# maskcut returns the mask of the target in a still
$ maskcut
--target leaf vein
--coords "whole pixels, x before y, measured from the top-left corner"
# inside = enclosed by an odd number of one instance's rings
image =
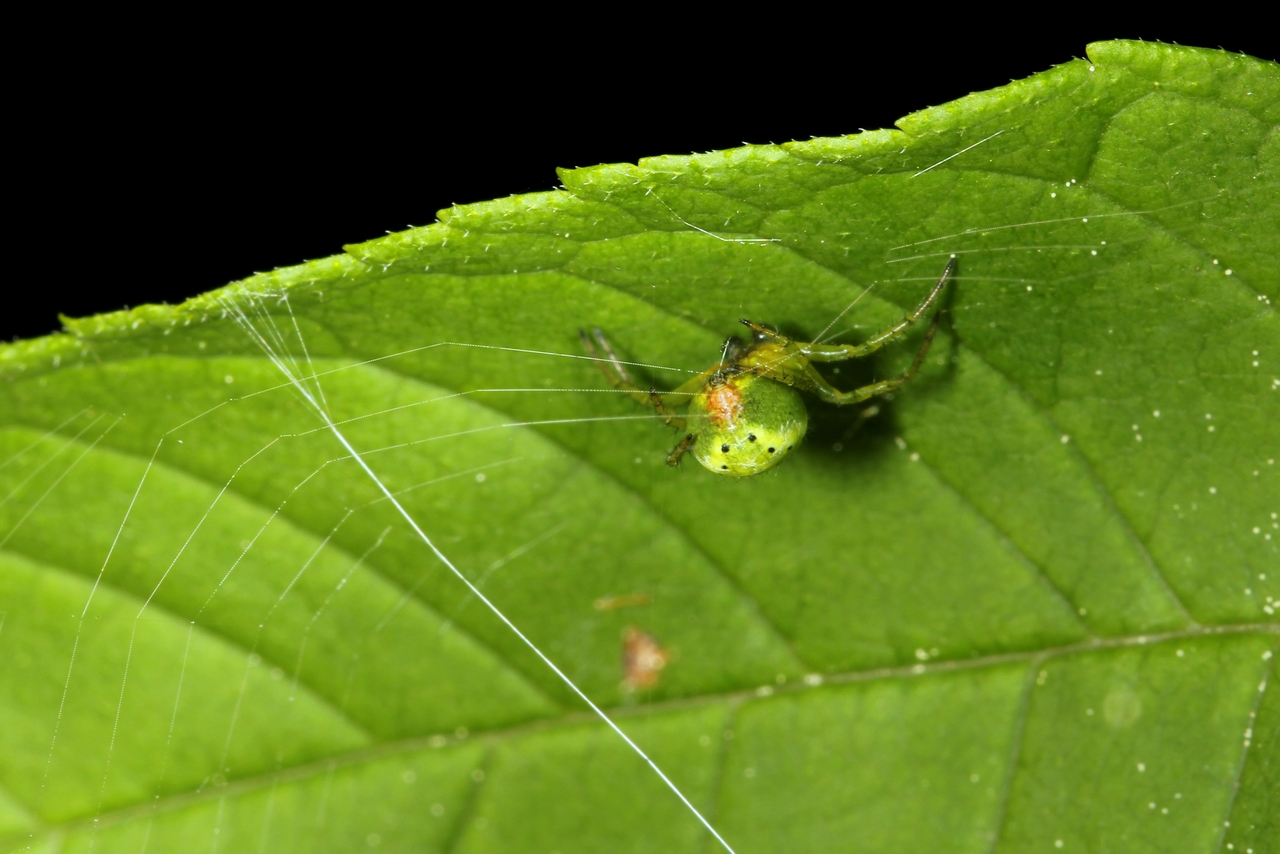
[[[1244,740],[1239,760],[1232,780],[1230,792],[1223,822],[1219,826],[1219,835],[1216,851],[1221,852],[1228,834],[1229,822],[1232,815],[1251,746],[1252,738]],[[1246,726],[1256,732],[1257,726],[1257,713],[1260,707],[1265,690],[1256,691],[1250,715],[1246,722]],[[1274,666],[1269,662],[1263,669],[1261,688],[1267,685],[1274,670]]]
[[[455,621],[450,628],[478,649],[505,666],[511,674],[519,677],[526,688],[550,705],[558,706],[551,697],[541,690],[507,659],[477,636],[458,626]],[[432,605],[379,569],[373,560],[365,559],[362,565],[368,567],[390,588],[402,594],[407,594],[441,624],[448,622]],[[222,485],[193,470],[164,461],[156,460],[154,467],[189,479],[218,490]],[[324,535],[289,513],[287,504],[277,514],[299,531],[322,540]],[[232,483],[227,486],[227,491],[246,503],[270,514],[276,511],[257,498],[240,490]],[[330,540],[324,548],[354,564],[360,557]],[[142,459],[141,455],[126,447],[105,440],[102,444],[116,453],[135,459]],[[242,650],[250,651],[244,643],[209,626],[209,631]],[[132,598],[137,598],[135,594],[104,579],[103,583]],[[39,426],[12,419],[9,423],[22,424],[33,429],[44,429]],[[291,665],[281,662],[273,662],[287,672],[291,672]],[[83,573],[70,569],[75,576],[86,577]],[[176,614],[177,619],[186,620],[188,615]],[[39,557],[23,556],[40,563]],[[317,696],[322,696],[319,691],[309,686]],[[298,675],[301,684],[308,684]],[[263,660],[273,661],[263,654]],[[172,615],[176,612],[165,610]],[[340,712],[345,719],[346,713]]]
[[[43,571],[59,573],[79,579],[93,578],[93,576],[70,567],[58,565],[9,545],[0,550],[0,555],[13,555]],[[196,623],[197,629],[207,636],[219,639],[231,647],[242,652],[245,656],[258,655],[263,661],[284,669],[285,664],[248,646],[238,639],[211,625]],[[371,733],[362,725],[313,686],[299,676],[298,681],[314,698],[368,740],[375,741]],[[194,623],[185,615],[174,611],[153,598],[148,605],[148,609],[153,609],[164,615],[176,625]],[[141,604],[143,597],[104,578],[99,583],[134,604]]]
[[[1014,722],[1014,732],[1001,793],[997,808],[988,854],[996,851],[1004,828],[1008,804],[1012,794],[1023,738],[1030,711],[1031,694],[1034,689],[1036,671],[1047,656],[1041,655],[1030,661]]]

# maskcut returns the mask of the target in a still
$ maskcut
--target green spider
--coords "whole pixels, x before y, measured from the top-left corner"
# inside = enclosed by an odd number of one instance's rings
[[[593,329],[595,344],[584,330],[579,333],[587,354],[596,359],[611,384],[643,404],[652,407],[666,424],[685,431],[690,420],[707,426],[687,435],[669,454],[666,462],[674,467],[689,450],[704,467],[717,474],[740,477],[761,473],[773,467],[802,440],[808,425],[808,413],[797,389],[813,393],[835,406],[853,404],[899,389],[915,377],[929,349],[939,324],[936,311],[913,363],[902,375],[845,392],[838,391],[820,375],[811,363],[840,361],[866,356],[902,336],[937,300],[953,274],[957,260],[952,256],[935,286],[917,308],[898,323],[858,345],[827,345],[793,341],[772,330],[743,318],[740,322],[752,330],[752,340],[747,345],[732,337],[725,345],[722,360],[670,392],[643,391],[636,385],[599,328]],[[671,407],[688,400],[686,416],[676,416]],[[599,357],[596,343],[605,356]]]

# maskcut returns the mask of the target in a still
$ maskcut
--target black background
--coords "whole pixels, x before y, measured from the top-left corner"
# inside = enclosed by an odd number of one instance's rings
[[[1031,26],[1020,36],[969,21],[912,31],[922,11],[905,6],[892,31],[852,19],[828,20],[797,7],[806,20],[735,19],[732,33],[719,28],[730,7],[672,16],[577,22],[573,29],[503,20],[504,39],[479,30],[484,20],[336,22],[291,35],[286,27],[258,34],[255,22],[186,23],[121,36],[130,22],[111,22],[99,40],[91,32],[60,46],[42,45],[10,106],[17,152],[10,160],[11,259],[0,317],[0,340],[44,334],[59,328],[57,313],[81,316],[149,302],[175,302],[254,273],[340,252],[342,245],[432,221],[440,207],[556,187],[555,167],[588,165],[889,127],[906,113],[1000,85],[1083,55],[1087,42],[1111,38],[1141,38],[1240,51],[1275,60],[1276,38],[1236,25]]]

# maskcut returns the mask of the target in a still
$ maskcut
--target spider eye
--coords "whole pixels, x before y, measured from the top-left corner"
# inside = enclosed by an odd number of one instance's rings
[[[772,454],[776,452],[776,448],[772,447],[768,447],[768,453]]]
[[[721,453],[728,453],[731,447],[727,443],[721,445]]]
[[[754,434],[749,434],[747,438],[748,438],[749,441],[754,442],[758,439],[757,438]]]

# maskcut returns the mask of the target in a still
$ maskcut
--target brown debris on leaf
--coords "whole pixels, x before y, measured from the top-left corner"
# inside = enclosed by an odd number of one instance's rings
[[[656,687],[660,679],[661,672],[672,659],[672,653],[662,646],[649,634],[633,626],[629,626],[624,633],[623,644],[623,656],[624,686],[631,691]]]
[[[607,611],[627,607],[644,606],[652,603],[653,597],[645,592],[625,595],[602,597],[595,600],[592,606],[599,611]]]

